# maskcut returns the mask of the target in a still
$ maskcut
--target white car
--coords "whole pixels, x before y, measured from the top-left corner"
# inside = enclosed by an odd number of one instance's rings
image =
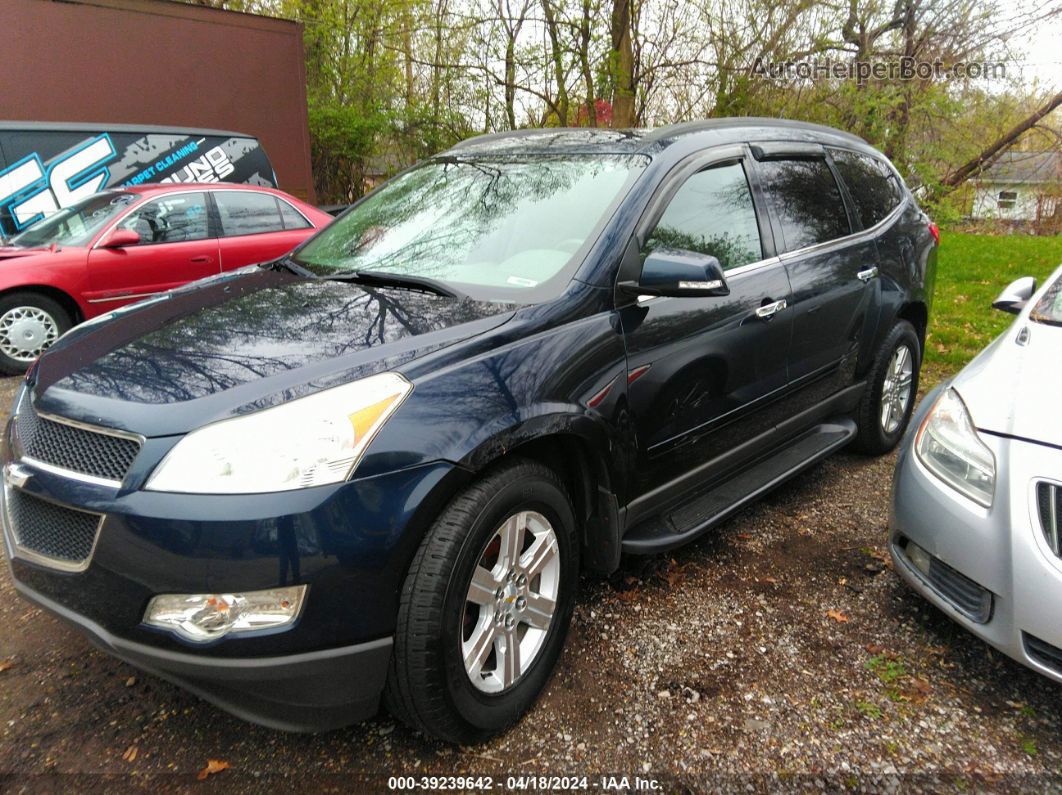
[[[917,410],[899,454],[894,481],[889,544],[896,571],[918,592],[984,641],[1031,668],[1062,683],[1062,270],[1060,266],[1038,292],[1031,276],[1017,280],[992,305],[1019,315],[1011,326],[952,379],[929,394]]]

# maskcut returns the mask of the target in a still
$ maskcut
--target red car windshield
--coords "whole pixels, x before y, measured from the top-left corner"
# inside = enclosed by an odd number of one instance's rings
[[[64,246],[86,246],[98,232],[128,206],[137,199],[137,195],[130,193],[109,191],[96,194],[37,222],[21,233],[10,239],[8,245],[23,248],[39,248],[53,245]]]

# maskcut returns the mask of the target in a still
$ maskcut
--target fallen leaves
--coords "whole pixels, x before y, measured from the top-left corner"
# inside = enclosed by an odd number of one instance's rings
[[[209,776],[230,768],[231,766],[227,761],[221,760],[209,759],[206,766],[197,774],[197,780],[202,781],[206,780]]]
[[[839,623],[845,623],[849,622],[849,618],[846,614],[838,610],[830,609],[826,611],[827,617]]]
[[[0,660],[0,672],[6,671],[11,668],[14,664],[14,659],[8,659],[6,660]]]
[[[138,747],[135,745],[130,745],[123,755],[122,754],[122,759],[127,762],[130,763],[134,762],[138,754]]]

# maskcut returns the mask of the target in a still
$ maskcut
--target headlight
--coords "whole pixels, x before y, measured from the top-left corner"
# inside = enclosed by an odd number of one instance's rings
[[[154,596],[149,603],[144,618],[144,624],[168,630],[186,639],[197,642],[211,641],[232,633],[240,633],[266,629],[275,629],[293,624],[298,617],[305,598],[307,585],[240,593],[193,594],[173,594]]]
[[[995,462],[993,453],[980,439],[967,410],[955,389],[948,388],[939,398],[920,427],[916,439],[915,446],[918,457],[929,470],[946,483],[979,504],[989,508],[992,503],[995,478]]]
[[[414,387],[404,378],[396,373],[384,373],[247,415],[210,424],[188,434],[163,459],[145,486],[147,490],[192,493],[257,493],[290,490],[339,482],[348,478],[376,433]]]

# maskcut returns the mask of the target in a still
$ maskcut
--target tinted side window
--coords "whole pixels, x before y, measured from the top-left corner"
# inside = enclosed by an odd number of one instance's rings
[[[883,166],[868,156],[844,150],[832,150],[834,161],[843,181],[846,183],[864,228],[871,227],[885,218],[899,203],[900,197],[893,175],[886,172]]]
[[[768,200],[781,226],[784,242],[779,252],[790,251],[828,241],[851,234],[850,225],[840,191],[832,172],[823,159],[767,160],[758,164],[766,189]]]
[[[209,227],[205,193],[198,192],[169,196],[152,201],[140,207],[119,224],[118,228],[135,230],[140,236],[141,245],[194,241],[206,239],[209,235]]]
[[[659,247],[682,249],[715,256],[724,269],[730,269],[762,259],[762,250],[758,227],[749,186],[742,166],[736,163],[705,169],[689,177],[672,199],[646,242],[645,253]]]
[[[226,237],[280,231],[285,228],[277,203],[272,195],[245,191],[218,191],[213,194],[219,210],[222,229],[222,235]]]
[[[310,228],[311,224],[301,214],[285,201],[277,198],[276,201],[281,213],[282,218],[285,230]]]

